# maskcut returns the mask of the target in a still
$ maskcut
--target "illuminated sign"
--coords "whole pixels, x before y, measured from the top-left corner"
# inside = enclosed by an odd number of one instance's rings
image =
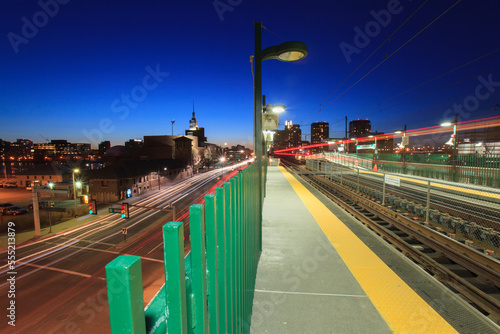
[[[372,145],[357,145],[357,147],[355,147],[359,150],[360,149],[375,149],[376,145],[375,147],[375,144],[370,144]]]

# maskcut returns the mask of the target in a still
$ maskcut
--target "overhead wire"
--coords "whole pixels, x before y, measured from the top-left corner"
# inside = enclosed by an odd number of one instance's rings
[[[429,0],[427,0],[419,6],[409,17],[394,30],[390,36],[386,39],[357,67],[333,90],[330,94],[303,119],[300,123],[301,124],[308,118],[311,113],[319,107],[321,110],[321,105],[334,93],[353,75],[380,49],[381,49],[386,42],[390,41],[391,38],[418,12]]]
[[[375,107],[392,100],[396,98],[406,94],[414,90],[424,86],[434,81],[454,72],[478,61],[499,51],[500,51],[500,48],[498,48],[485,54],[459,66],[452,69],[446,72],[432,78],[405,91],[391,97],[375,104],[371,106],[356,113],[350,115],[350,117],[355,116]]]
[[[476,73],[464,79],[459,80],[441,87],[409,99],[398,103],[393,105],[379,110],[367,115],[368,116],[378,113],[384,110],[390,109],[403,104],[417,99],[436,92],[441,90],[461,83],[472,79],[477,77],[478,75],[489,72],[493,71],[500,68],[500,66],[495,66],[497,67],[490,68],[486,70]]]
[[[392,53],[376,65],[369,71],[354,83],[326,105],[323,109],[318,111],[317,113],[310,117],[311,118],[315,116],[325,109],[334,102],[350,90],[355,86],[376,69],[400,50],[424,31],[428,28],[439,19],[453,8],[463,0],[458,0],[452,5],[418,32]]]
[[[270,33],[283,40],[286,41],[284,38],[273,32],[264,26],[261,27],[266,30]]]
[[[476,73],[465,78],[446,85],[440,87],[430,91],[423,93],[419,95],[397,103],[393,105],[384,108],[380,108],[380,109],[364,116],[368,117],[381,112],[401,105],[414,100],[418,99],[436,92],[456,85],[472,79],[477,77],[478,75],[493,71],[499,69],[500,69],[500,66],[496,66]],[[404,92],[384,101],[388,101],[394,99],[394,98],[402,95],[406,92]],[[368,110],[381,104],[379,103],[363,110],[364,111]],[[413,88],[407,91],[408,92],[424,85],[425,83]],[[345,119],[340,119],[332,124],[337,124],[343,121]],[[428,81],[427,83],[434,80],[435,78]],[[441,76],[435,77],[437,78]]]

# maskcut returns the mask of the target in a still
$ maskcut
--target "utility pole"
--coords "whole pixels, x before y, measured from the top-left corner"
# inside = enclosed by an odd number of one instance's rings
[[[346,115],[345,117],[345,139],[349,138],[348,137],[347,126],[347,121],[348,119]]]
[[[175,120],[173,120],[171,121],[172,125],[172,137],[173,135],[173,126],[175,122]]]

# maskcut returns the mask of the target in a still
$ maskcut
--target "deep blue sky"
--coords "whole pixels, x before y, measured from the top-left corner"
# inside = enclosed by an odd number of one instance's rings
[[[67,139],[73,142],[91,142],[95,148],[101,136],[115,145],[132,138],[171,133],[171,120],[175,119],[174,134],[181,134],[188,128],[194,99],[198,124],[204,127],[209,142],[252,145],[252,78],[249,56],[254,53],[254,21],[263,21],[262,42],[263,48],[290,40],[300,40],[309,46],[309,57],[297,63],[263,62],[263,91],[269,103],[287,105],[287,112],[279,119],[302,123],[303,133],[310,133],[310,122],[330,121],[330,137],[343,136],[344,119],[369,118],[372,122],[372,130],[391,132],[405,124],[411,129],[434,125],[454,114],[446,111],[455,104],[472,103],[469,112],[460,113],[461,121],[499,114],[493,108],[500,100],[500,85],[478,90],[484,98],[473,106],[479,71],[487,79],[499,82],[500,51],[391,101],[383,101],[500,47],[500,30],[497,25],[500,3],[496,0],[463,0],[337,100],[332,101],[386,57],[395,51],[458,0],[429,1],[362,67],[322,104],[323,111],[317,114],[319,104],[425,1],[395,0],[277,1],[219,0],[232,8],[219,16],[212,1],[135,1],[59,0],[58,11],[53,17],[38,13],[43,9],[36,1],[4,0],[0,17],[0,139],[13,141],[21,137],[44,143],[40,134],[50,139]],[[379,12],[392,5],[396,6],[389,22],[377,32],[347,61],[339,45],[343,42],[354,46],[355,28],[376,27],[371,11]],[[155,80],[148,80],[149,90],[132,108],[119,101],[123,94],[140,93],[147,67],[168,73],[155,88]],[[399,105],[393,105],[470,77],[461,83]],[[24,26],[26,21],[40,25],[36,35]],[[56,0],[42,0],[41,3],[54,3]]]

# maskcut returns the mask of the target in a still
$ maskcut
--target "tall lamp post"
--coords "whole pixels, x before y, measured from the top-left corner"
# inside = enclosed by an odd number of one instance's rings
[[[262,22],[254,22],[255,36],[254,65],[255,65],[254,88],[254,148],[258,170],[258,176],[260,185],[259,190],[259,220],[261,223],[262,204],[263,196],[263,169],[264,167],[262,162],[263,150],[262,113],[262,61],[270,59],[277,59],[286,62],[291,62],[300,60],[306,57],[308,53],[307,46],[301,42],[286,42],[276,46],[272,46],[262,50],[261,47],[261,38]]]
[[[75,173],[79,173],[79,169],[74,169],[72,175],[73,186],[74,194],[74,199],[75,215],[75,219],[77,216],[77,210],[76,193],[76,188],[75,177]]]
[[[453,125],[453,133],[451,137],[452,142],[453,146],[452,155],[452,167],[453,173],[452,177],[455,182],[457,181],[457,173],[456,169],[457,151],[458,137],[457,128],[458,118],[458,114],[455,114],[453,123],[447,122],[441,123],[442,128],[443,127],[448,127]]]

